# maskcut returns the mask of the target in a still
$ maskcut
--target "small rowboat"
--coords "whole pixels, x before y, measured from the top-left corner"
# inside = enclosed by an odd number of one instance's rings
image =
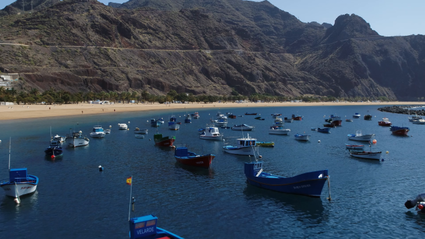
[[[363,150],[364,146],[364,145],[347,144],[346,144],[346,149],[351,150]]]
[[[266,141],[257,141],[256,145],[258,146],[267,147],[274,147],[274,142]]]

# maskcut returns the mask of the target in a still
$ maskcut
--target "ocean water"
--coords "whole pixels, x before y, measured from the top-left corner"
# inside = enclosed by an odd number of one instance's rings
[[[136,201],[131,217],[153,214],[158,217],[159,226],[186,238],[292,238],[296,237],[365,238],[388,237],[392,238],[423,237],[425,229],[425,217],[405,208],[404,202],[425,191],[422,180],[424,159],[425,125],[414,125],[409,122],[407,116],[376,111],[379,106],[322,106],[318,107],[272,107],[232,109],[222,108],[199,110],[201,117],[190,124],[182,123],[179,131],[171,131],[165,126],[153,129],[148,122],[152,117],[168,119],[172,115],[176,115],[179,121],[184,122],[184,115],[193,111],[167,111],[120,113],[91,116],[8,121],[0,121],[0,179],[8,179],[9,137],[12,141],[11,154],[11,167],[27,167],[29,173],[40,177],[38,189],[34,194],[23,197],[20,205],[16,206],[12,199],[0,191],[0,238],[128,238],[128,219],[130,188],[126,183],[126,177],[133,176],[133,195]],[[223,153],[222,146],[226,143],[232,143],[243,132],[220,129],[226,138],[224,142],[200,140],[198,130],[214,119],[217,112],[230,112],[244,117],[229,120],[229,126],[244,123],[256,126],[255,130],[248,133],[260,141],[275,141],[275,148],[260,148],[265,172],[288,176],[315,170],[328,169],[331,177],[330,189],[325,185],[321,198],[289,195],[257,188],[246,184],[242,166],[253,158]],[[71,128],[81,130],[88,136],[93,126],[98,124],[108,129],[111,125],[111,133],[102,139],[90,139],[90,145],[84,148],[65,148],[63,156],[52,160],[45,157],[44,150],[48,145],[51,134],[66,135]],[[216,157],[210,169],[201,169],[183,166],[175,161],[172,149],[156,147],[152,137],[157,130],[164,135],[176,136],[176,145],[185,145],[192,151],[199,153],[214,153]],[[347,134],[355,133],[357,129],[365,133],[375,133],[377,142],[371,149],[383,151],[384,162],[377,162],[351,158],[345,148],[345,143],[356,143],[347,139]],[[357,119],[352,122],[343,122],[341,127],[331,129],[330,135],[311,131],[311,127],[322,127],[331,113],[350,119],[355,112],[374,115],[372,121]],[[269,135],[268,130],[273,123],[272,113],[283,113],[282,117],[289,117],[293,114],[305,116],[303,120],[284,124],[292,131],[289,136]],[[378,127],[378,121],[387,116],[394,125],[410,127],[409,137],[397,137],[390,134],[389,127]],[[133,131],[136,127],[149,127],[149,134],[142,139],[135,138]],[[309,142],[295,141],[293,134],[305,132],[312,135]],[[265,120],[255,120],[255,116],[245,116],[244,112],[258,112]],[[130,131],[119,131],[117,123],[128,123]],[[103,172],[98,171],[99,164],[105,168]],[[326,200],[330,192],[332,201]]]

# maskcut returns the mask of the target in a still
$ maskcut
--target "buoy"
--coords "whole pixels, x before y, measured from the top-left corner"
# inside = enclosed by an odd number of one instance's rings
[[[1,144],[1,139],[0,142]]]
[[[319,141],[318,139],[318,143],[321,143],[320,139]]]
[[[389,154],[389,151],[386,151],[386,154]]]
[[[17,197],[15,197],[14,201],[16,204],[20,204],[20,199]]]
[[[130,124],[130,121],[128,121],[128,124]]]
[[[112,125],[108,126],[111,128],[112,128]]]
[[[104,168],[100,165],[98,167],[99,171],[103,171]]]
[[[259,158],[262,158],[262,155],[259,155]]]
[[[51,155],[51,159],[54,159],[56,157],[53,155]]]
[[[421,211],[424,207],[422,204],[419,204],[418,207]]]
[[[377,142],[377,140],[375,139],[371,142],[374,144],[378,143]]]

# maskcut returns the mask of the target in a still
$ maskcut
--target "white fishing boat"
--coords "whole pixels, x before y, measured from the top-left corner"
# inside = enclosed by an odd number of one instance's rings
[[[99,125],[95,125],[93,128],[91,133],[90,134],[91,137],[96,138],[101,138],[105,137],[105,133],[103,127]]]
[[[223,136],[219,131],[218,127],[208,126],[200,135],[200,139],[209,140],[222,140]]]
[[[120,130],[128,130],[128,125],[125,123],[118,123],[119,129]]]
[[[59,143],[59,144],[63,144],[65,141],[66,137],[59,136],[57,133],[54,137],[53,135],[52,141],[53,140]]]
[[[251,131],[256,127],[245,124],[242,124],[240,125],[235,125],[231,127],[232,130],[239,131]]]
[[[227,119],[216,119],[218,120],[214,120],[214,122],[215,126],[219,127],[223,127],[227,126],[228,123]]]
[[[21,196],[33,193],[36,191],[38,185],[39,179],[37,176],[27,174],[27,168],[10,168],[11,142],[9,145],[9,164],[8,162],[9,179],[5,179],[0,181],[0,187],[4,190],[6,195],[15,198],[15,201],[18,205],[20,202],[20,196]]]
[[[425,124],[425,119],[419,118],[421,119],[415,119],[411,121],[413,124]]]
[[[410,117],[408,117],[409,121],[412,122],[416,120],[422,119],[422,117],[417,115],[413,115]]]
[[[253,155],[258,155],[258,152],[256,152],[256,145],[257,139],[255,138],[251,138],[248,133],[247,137],[239,138],[238,137],[236,145],[227,145],[223,146],[224,153],[225,152],[230,154],[241,155],[245,155],[249,156],[250,155],[255,156]]]
[[[82,133],[81,129],[80,131],[76,131],[72,132],[70,136],[68,136],[66,142],[68,143],[69,147],[74,147],[72,148],[85,146],[89,145],[89,140],[88,138],[83,136]]]
[[[291,130],[289,129],[287,129],[280,125],[273,125],[275,126],[271,126],[269,130],[269,134],[278,135],[288,135]]]
[[[350,156],[358,158],[367,159],[376,160],[381,161],[381,151],[350,151]]]
[[[138,127],[136,127],[134,131],[135,134],[148,134],[148,129],[147,128],[141,129]]]
[[[349,140],[365,142],[369,142],[375,134],[362,134],[361,130],[357,130],[355,134],[349,134],[347,135]]]

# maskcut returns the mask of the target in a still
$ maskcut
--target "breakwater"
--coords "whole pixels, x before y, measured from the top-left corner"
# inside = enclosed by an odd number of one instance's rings
[[[420,115],[425,116],[425,111],[423,108],[419,109],[414,109],[418,107],[416,106],[389,106],[385,107],[381,107],[377,109],[382,112],[387,112],[399,114],[416,115]]]

